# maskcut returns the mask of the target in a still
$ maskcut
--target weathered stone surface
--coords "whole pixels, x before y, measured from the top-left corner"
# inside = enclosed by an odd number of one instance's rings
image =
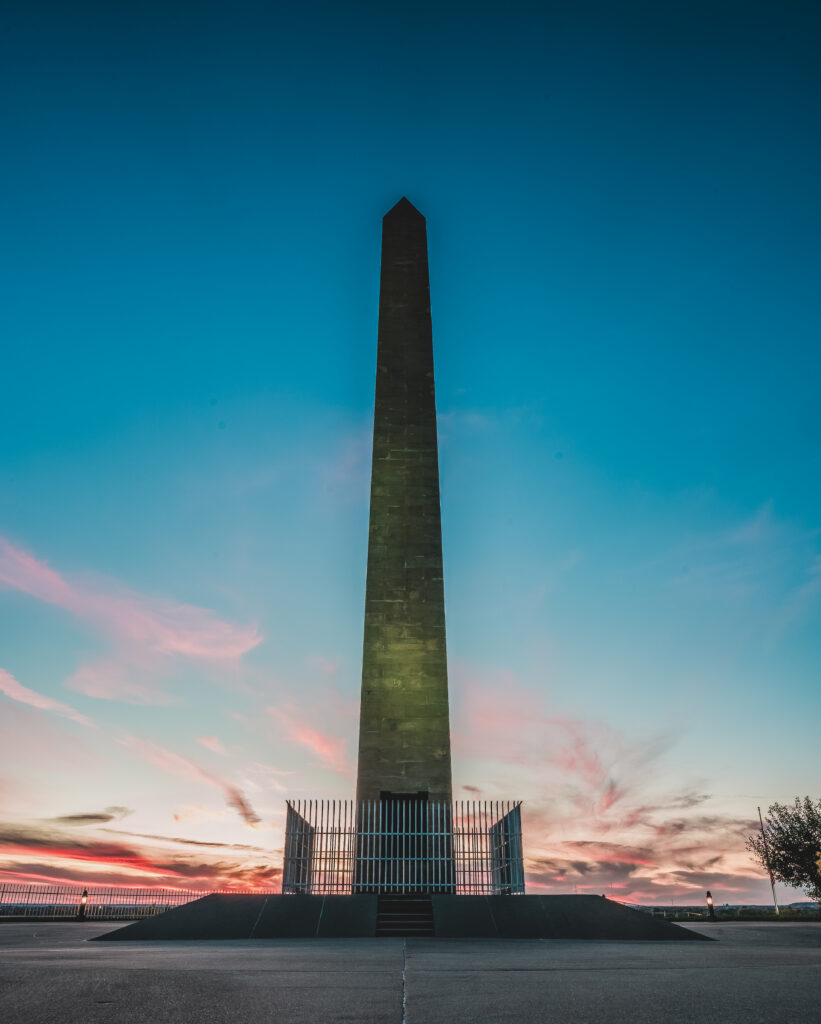
[[[451,771],[437,439],[426,229],[424,217],[404,197],[384,216],[383,229],[369,539],[364,638],[357,800],[377,800],[383,791],[402,793],[427,792],[431,800],[451,801]]]

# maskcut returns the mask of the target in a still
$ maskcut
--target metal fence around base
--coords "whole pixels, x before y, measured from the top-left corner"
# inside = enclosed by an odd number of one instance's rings
[[[0,883],[0,919],[85,920],[136,920],[156,915],[213,893],[214,890],[196,892],[161,889],[87,888],[76,886],[23,885]]]
[[[386,894],[443,893],[469,895],[524,893],[521,817],[520,802],[484,801],[460,801],[450,804],[411,799],[360,802],[326,800],[288,801],[282,891],[287,894],[321,894],[382,893]]]

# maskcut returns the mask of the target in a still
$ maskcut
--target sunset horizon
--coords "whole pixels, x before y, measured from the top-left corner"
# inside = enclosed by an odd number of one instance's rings
[[[454,801],[521,800],[527,893],[604,895],[626,903],[651,904],[773,904],[769,879],[744,845],[772,804],[818,796],[821,632],[821,421],[819,417],[817,76],[813,77],[809,8],[653,7],[497,11],[489,6],[387,12],[274,10],[241,1],[237,10],[46,5],[18,13],[6,67],[17,86],[7,116],[4,212],[4,395],[0,415],[0,884],[280,891],[287,800],[354,800],[362,671],[382,217],[404,196],[427,220],[436,397]],[[775,883],[779,902],[806,902],[804,892]]]

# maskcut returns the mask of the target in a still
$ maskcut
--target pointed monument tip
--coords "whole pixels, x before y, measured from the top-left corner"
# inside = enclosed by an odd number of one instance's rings
[[[413,216],[418,217],[424,220],[424,216],[404,195],[388,212],[384,217],[401,216]]]

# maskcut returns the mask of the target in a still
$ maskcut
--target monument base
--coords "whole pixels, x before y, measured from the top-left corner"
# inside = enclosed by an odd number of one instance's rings
[[[378,896],[369,894],[342,896],[282,895],[234,895],[214,894],[97,937],[101,940],[144,941],[263,939],[288,938],[374,938],[377,933]],[[435,938],[587,939],[604,940],[624,939],[666,941],[701,940],[706,937],[643,912],[632,909],[599,896],[470,896],[432,895],[431,899]]]

